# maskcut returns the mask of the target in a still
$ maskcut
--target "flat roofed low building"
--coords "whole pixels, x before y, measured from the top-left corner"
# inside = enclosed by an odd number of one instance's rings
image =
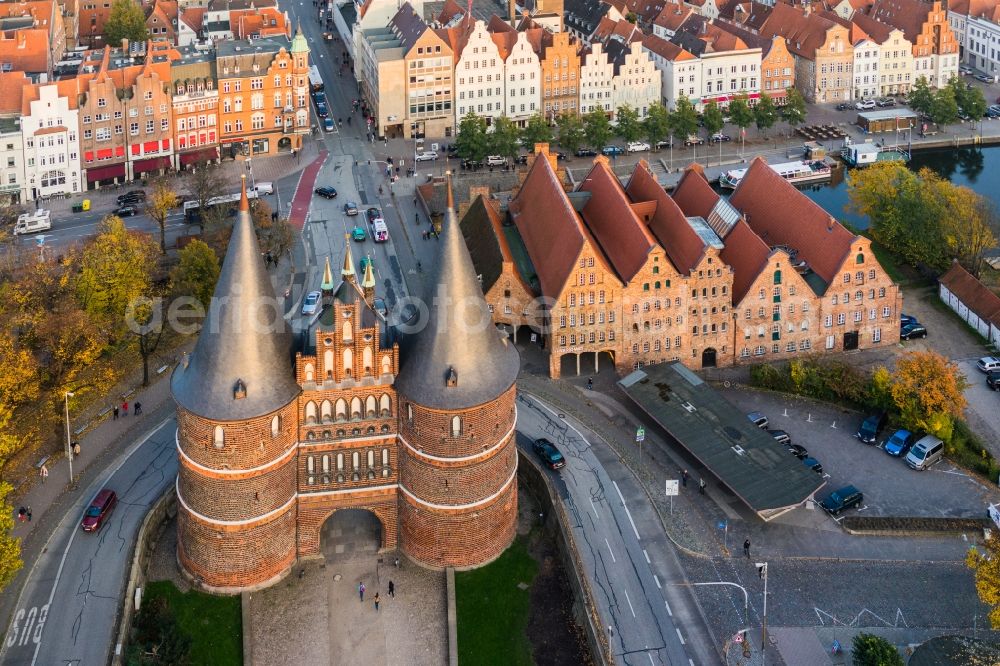
[[[789,453],[769,435],[749,421],[739,410],[680,362],[647,366],[624,377],[619,384],[631,400],[670,437],[686,449],[763,520],[769,521],[811,499],[825,483],[822,478]]]
[[[891,132],[910,129],[916,125],[918,115],[910,109],[902,108],[890,108],[858,113],[856,124],[867,133],[886,132]]]

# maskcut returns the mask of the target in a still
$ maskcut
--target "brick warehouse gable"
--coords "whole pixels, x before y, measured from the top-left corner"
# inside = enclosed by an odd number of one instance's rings
[[[477,567],[498,557],[513,540],[517,513],[517,452],[514,438],[517,354],[491,330],[466,335],[476,363],[499,368],[495,373],[474,371],[467,358],[437,352],[429,359],[414,358],[431,337],[452,333],[433,310],[422,332],[410,337],[402,353],[395,332],[373,309],[374,292],[367,280],[359,286],[348,242],[338,285],[324,277],[322,311],[308,343],[296,353],[293,368],[270,339],[253,345],[262,355],[245,357],[226,335],[226,323],[240,322],[247,313],[223,309],[219,322],[205,322],[223,330],[221,335],[201,335],[194,354],[177,368],[171,384],[178,407],[178,561],[184,573],[200,588],[221,594],[258,589],[280,581],[298,560],[321,556],[321,526],[339,509],[364,509],[374,514],[381,524],[381,551],[399,549],[426,567]],[[260,255],[243,204],[215,297],[224,298],[231,284],[274,297],[260,273]],[[442,264],[437,280],[462,298],[476,282],[449,195]],[[292,384],[280,379],[266,392],[260,368],[285,371]],[[232,363],[207,361],[221,345],[228,345]],[[227,389],[205,394],[200,373],[212,373],[203,381]]]

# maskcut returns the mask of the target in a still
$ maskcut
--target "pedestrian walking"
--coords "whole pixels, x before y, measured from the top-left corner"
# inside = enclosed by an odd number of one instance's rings
[[[374,597],[374,605],[375,609],[377,612],[379,611],[380,597],[378,592],[377,591]]]
[[[587,388],[588,390],[592,390],[593,386],[593,380],[592,378],[588,378],[587,384]]]
[[[112,410],[113,416],[113,420],[117,420],[119,416],[119,408],[116,404],[116,406],[114,406]]]
[[[44,484],[48,477],[49,473],[47,465],[43,464],[40,469],[40,476]]]
[[[361,582],[358,588],[360,600],[362,603],[364,600],[364,594],[366,590],[366,588],[363,582]]]
[[[122,405],[122,407],[121,412],[122,416],[127,416],[128,412],[128,401],[124,401]]]
[[[136,401],[134,404],[133,413],[134,416],[138,416],[141,414],[142,406],[140,402]]]
[[[400,561],[398,557],[396,558],[394,563],[396,568],[399,569],[400,567]]]
[[[391,579],[388,583],[388,592],[390,596],[394,598],[394,583]]]
[[[31,523],[32,517],[32,511],[30,506],[28,506],[26,510],[27,521]]]
[[[699,484],[699,494],[705,494],[706,483],[704,479],[700,477]]]
[[[21,506],[18,511],[18,520],[21,522],[25,522],[26,518],[26,510],[24,506]]]
[[[80,445],[78,441],[72,443],[72,452],[74,456],[75,457],[79,457],[80,453],[81,453],[81,449]]]
[[[744,542],[743,547],[745,555],[748,560],[750,559],[750,551],[751,543],[748,537]]]

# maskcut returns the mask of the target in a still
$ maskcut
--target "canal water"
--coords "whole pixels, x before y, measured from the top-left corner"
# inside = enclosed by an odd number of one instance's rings
[[[967,186],[990,200],[1000,210],[1000,145],[980,148],[950,148],[916,151],[908,165],[914,171],[927,167],[957,185]],[[842,177],[846,170],[841,170],[832,183],[804,187],[803,192],[839,220],[845,221],[857,229],[865,229],[868,225],[868,217],[860,217],[848,211],[849,200],[846,180]]]

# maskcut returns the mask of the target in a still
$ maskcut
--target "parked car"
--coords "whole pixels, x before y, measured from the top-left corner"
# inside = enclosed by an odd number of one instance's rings
[[[883,410],[878,410],[864,419],[855,436],[862,442],[870,444],[874,444],[878,436],[886,424],[887,420],[887,413]]]
[[[355,226],[352,231],[352,239],[358,242],[362,242],[366,240],[366,233],[365,229],[361,226]]]
[[[877,104],[876,100],[872,99],[868,99],[859,101],[855,105],[856,110],[870,110],[876,108]]]
[[[118,205],[129,204],[133,204],[139,202],[144,202],[146,198],[146,193],[142,190],[133,190],[118,196],[116,199]]]
[[[977,366],[980,371],[987,372],[994,370],[1000,370],[1000,358],[989,356],[980,358],[977,362]]]
[[[766,416],[759,412],[755,411],[747,414],[747,418],[756,426],[763,429],[767,429],[768,425],[768,420]]]
[[[316,105],[317,115],[321,118],[325,118],[329,115],[326,103],[322,101],[316,100],[315,105]]]
[[[323,121],[323,128],[325,132],[332,132],[336,129],[336,125],[334,120],[330,117],[326,117],[322,119]]]
[[[994,82],[994,77],[986,74],[975,74],[974,78],[982,82],[990,84]]]
[[[944,450],[944,444],[940,439],[931,435],[926,435],[915,444],[905,458],[905,462],[913,469],[920,471],[924,471],[932,465],[938,462],[943,458]]]
[[[98,532],[108,519],[117,504],[117,496],[115,491],[105,488],[98,492],[92,500],[85,512],[81,524],[82,530],[86,532]]]
[[[655,145],[655,149],[669,148],[673,146],[673,138],[667,138],[669,139],[658,141]]]
[[[963,75],[969,75],[973,74],[973,69],[967,66],[964,66],[964,65],[959,67],[959,73]]]
[[[326,186],[322,186],[324,187],[319,187],[314,190],[314,194],[324,198],[332,199],[337,197],[337,192],[335,188]]]
[[[1000,391],[1000,371],[991,371],[987,373],[986,382],[987,386],[991,389],[995,391]]]
[[[619,146],[613,145],[609,145],[602,148],[602,153],[606,156],[616,156],[624,154],[625,151]]]
[[[804,460],[804,459],[809,457],[809,454],[806,448],[798,444],[790,443],[786,444],[786,448],[789,452],[800,460]]]
[[[639,141],[640,142],[631,142],[627,144],[627,152],[631,153],[634,152],[650,151],[650,146],[648,143]]]
[[[853,108],[852,104],[848,102],[843,102],[836,105],[836,110],[840,111],[849,110]]]
[[[488,166],[504,166],[507,162],[506,158],[500,155],[490,155],[486,157],[486,162]]]
[[[589,157],[596,156],[598,152],[593,149],[589,148],[581,148],[574,152],[577,157]]]
[[[896,100],[892,98],[881,98],[876,101],[876,105],[881,108],[892,107],[896,105]]]
[[[557,152],[555,153],[556,155],[557,161],[565,161],[569,159],[568,155],[562,152]]]
[[[461,165],[463,169],[473,171],[478,170],[483,168],[484,164],[483,162],[475,160],[468,159],[462,161]]]
[[[565,466],[565,459],[552,442],[544,438],[540,438],[533,441],[532,446],[534,451],[548,467],[554,470]]]
[[[321,291],[310,291],[304,300],[301,312],[302,315],[311,315],[315,314],[319,306],[319,302],[321,297]]]
[[[514,160],[516,164],[522,165],[526,165],[528,161],[528,154],[523,154],[518,156]]]
[[[687,137],[684,142],[685,146],[704,145],[705,139],[700,136],[692,134]]]
[[[382,215],[380,209],[376,207],[371,207],[366,210],[366,216],[369,223],[373,223],[377,219],[382,219]]]
[[[732,140],[730,136],[720,132],[711,135],[709,139],[710,143],[715,143],[728,142]]]
[[[900,323],[901,327],[907,324],[914,323],[919,323],[916,317],[911,316],[904,313],[900,315]]]
[[[832,492],[819,502],[820,506],[829,513],[836,515],[842,511],[849,508],[860,505],[863,501],[863,496],[862,492],[852,485],[848,485]]]
[[[807,457],[802,459],[802,463],[807,467],[813,471],[819,474],[823,474],[823,468],[820,462],[816,459],[812,457]]]
[[[1000,105],[991,105],[985,110],[984,116],[991,119],[995,119],[1000,118]]]
[[[901,327],[900,336],[901,340],[908,340],[916,338],[927,338],[927,329],[922,324],[916,323],[910,323]]]
[[[787,445],[791,443],[791,439],[789,434],[786,431],[778,429],[767,429],[766,432],[772,436],[779,444],[783,444]]]
[[[272,195],[274,192],[273,182],[258,182],[251,187],[251,191],[255,192],[258,197],[268,195]]]
[[[137,208],[133,205],[122,205],[115,210],[115,214],[119,217],[126,217],[133,216],[137,214]]]
[[[417,154],[414,160],[418,162],[427,161],[431,161],[436,160],[438,156],[437,152],[433,151],[426,151]]]
[[[350,216],[355,216],[359,214],[358,205],[352,201],[348,201],[343,205],[344,214]]]
[[[884,449],[886,453],[892,456],[897,457],[905,456],[910,449],[916,439],[916,434],[904,429],[899,429],[884,443]]]

